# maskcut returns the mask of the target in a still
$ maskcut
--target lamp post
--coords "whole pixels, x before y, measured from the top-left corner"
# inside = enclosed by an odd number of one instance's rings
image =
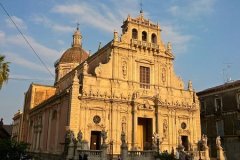
[[[111,160],[113,160],[113,140],[110,141],[110,146],[111,156]]]
[[[201,144],[199,140],[198,144],[199,152],[199,160],[203,160],[201,158]]]
[[[157,153],[156,160],[160,160],[160,147],[159,144],[160,146],[160,141],[159,136],[160,135],[156,134],[156,141],[157,149]]]
[[[160,154],[159,149],[160,151],[159,143],[160,145],[159,137],[158,135],[157,140],[157,153],[159,157]]]

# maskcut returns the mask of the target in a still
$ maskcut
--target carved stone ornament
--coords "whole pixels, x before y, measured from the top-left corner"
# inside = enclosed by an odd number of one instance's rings
[[[96,115],[93,117],[93,121],[95,124],[99,124],[101,121],[101,120],[100,116]]]
[[[166,69],[164,68],[162,68],[162,82],[166,82]]]
[[[185,129],[183,130],[184,129],[179,129],[178,131],[179,135],[190,135],[190,131]]]
[[[128,62],[124,61],[122,63],[122,70],[123,78],[125,79],[127,75],[127,63]]]
[[[181,126],[182,129],[186,129],[187,127],[186,123],[184,121],[183,123],[182,121]]]
[[[99,63],[99,66],[95,68],[95,73],[97,77],[101,76],[101,65],[103,64]]]

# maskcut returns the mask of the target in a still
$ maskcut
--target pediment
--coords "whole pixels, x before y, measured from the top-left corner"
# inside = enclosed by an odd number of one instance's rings
[[[152,60],[146,59],[137,59],[136,62],[148,64],[153,65],[154,64]]]

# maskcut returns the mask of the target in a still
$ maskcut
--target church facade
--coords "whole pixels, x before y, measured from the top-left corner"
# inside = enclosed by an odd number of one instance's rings
[[[121,36],[114,32],[112,41],[111,41],[91,56],[83,50],[81,41],[82,37],[78,27],[73,36],[73,40],[72,47],[65,52],[59,60],[55,63],[56,73],[56,78],[53,86],[49,86],[36,84],[31,84],[25,95],[21,135],[20,139],[31,144],[30,151],[35,152],[39,152],[60,154],[64,151],[65,135],[70,129],[74,134],[76,138],[81,131],[83,140],[88,143],[88,148],[92,150],[99,150],[101,143],[101,131],[104,130],[108,133],[107,143],[112,145],[112,153],[120,154],[121,136],[122,131],[126,134],[126,139],[129,149],[134,150],[151,150],[153,135],[158,135],[160,142],[160,149],[169,151],[181,144],[188,150],[197,148],[197,143],[201,136],[199,102],[190,80],[186,88],[180,77],[176,76],[173,65],[174,57],[170,43],[164,44],[161,38],[161,27],[144,18],[142,12],[137,18],[128,17],[123,23]]]

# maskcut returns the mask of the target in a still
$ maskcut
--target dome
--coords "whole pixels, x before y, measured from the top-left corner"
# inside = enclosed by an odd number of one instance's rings
[[[89,55],[88,54],[85,50],[81,49],[83,48],[79,46],[80,47],[73,47],[66,50],[62,56],[59,61],[59,64],[64,63],[80,63],[87,59]]]
[[[88,54],[85,50],[82,49],[82,37],[78,27],[77,28],[73,35],[72,47],[66,50],[58,62],[59,64],[66,63],[80,63],[84,61],[84,60],[88,58],[89,55]]]

